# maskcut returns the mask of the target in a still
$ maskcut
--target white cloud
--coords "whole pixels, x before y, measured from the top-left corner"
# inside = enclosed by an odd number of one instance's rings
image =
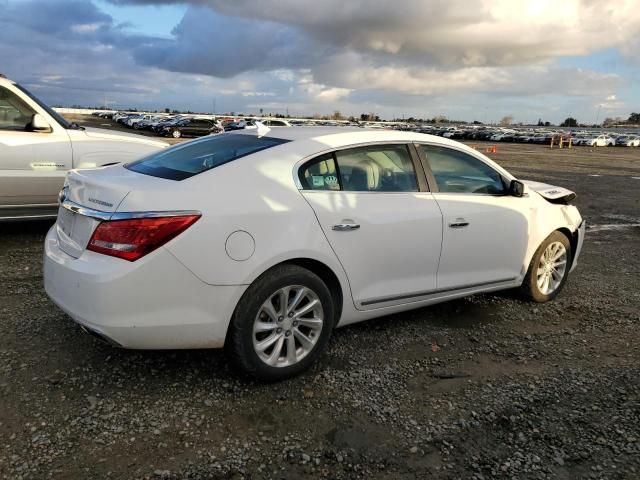
[[[86,24],[77,24],[71,26],[71,31],[82,34],[89,33],[93,33],[97,31],[101,27],[105,25],[102,23],[88,23]]]
[[[610,72],[579,57],[604,49],[637,56],[640,35],[640,11],[635,0],[619,0],[613,4],[592,0],[405,0],[401,2],[376,0],[323,0],[309,3],[296,0],[183,0],[110,0],[120,4],[192,3],[177,24],[171,39],[131,35],[89,0],[61,0],[54,6],[47,1],[9,0],[6,20],[0,19],[0,56],[3,69],[47,92],[55,103],[97,103],[106,93],[121,104],[167,106],[207,111],[217,102],[217,111],[268,108],[281,113],[288,108],[299,113],[340,111],[352,114],[374,111],[383,115],[447,115],[468,120],[513,113],[537,118],[591,112],[595,105],[623,106],[637,103],[638,93],[627,70],[612,67]],[[560,62],[566,56],[573,56],[572,62]]]

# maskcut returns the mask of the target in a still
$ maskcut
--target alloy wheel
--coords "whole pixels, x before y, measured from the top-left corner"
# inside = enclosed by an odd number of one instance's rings
[[[537,270],[537,284],[538,288],[543,295],[549,295],[556,291],[561,284],[564,277],[567,266],[567,252],[565,246],[560,242],[556,241],[549,244],[541,256],[539,262]]]
[[[253,343],[254,351],[263,362],[272,367],[286,367],[298,363],[312,351],[318,342],[324,323],[324,311],[320,300],[317,294],[309,288],[301,285],[293,285],[281,288],[272,294],[261,306],[255,318],[253,326]]]

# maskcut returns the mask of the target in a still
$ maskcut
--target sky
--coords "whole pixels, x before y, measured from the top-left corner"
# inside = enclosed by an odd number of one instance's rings
[[[0,72],[20,83],[49,104],[94,106],[108,104],[111,108],[174,109],[208,112],[279,113],[297,116],[340,112],[344,115],[376,114],[384,118],[430,118],[441,115],[457,120],[494,122],[511,115],[515,122],[531,123],[540,120],[557,123],[571,116],[586,124],[600,122],[607,117],[626,117],[640,110],[640,9],[636,0],[230,0],[0,0]]]

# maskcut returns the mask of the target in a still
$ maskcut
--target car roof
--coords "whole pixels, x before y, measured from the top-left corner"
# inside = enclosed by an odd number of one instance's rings
[[[387,143],[400,142],[426,142],[436,145],[448,146],[468,153],[473,156],[480,157],[491,166],[506,175],[507,178],[512,178],[511,174],[483,154],[468,146],[452,139],[410,131],[403,131],[387,129],[372,129],[353,127],[329,127],[325,126],[311,127],[303,127],[272,128],[263,136],[281,139],[290,141],[275,147],[281,152],[288,151],[294,155],[277,155],[283,163],[298,162],[301,158],[313,156],[329,150],[345,148],[370,143],[383,142]],[[253,128],[223,133],[223,135],[257,135],[257,129]],[[271,148],[254,154],[258,156],[264,155],[269,156]]]
[[[301,126],[271,129],[263,136],[282,139],[297,143],[310,142],[317,144],[323,144],[329,147],[334,148],[371,142],[388,142],[427,141],[434,143],[461,146],[458,142],[436,136],[414,132],[388,129],[376,129],[353,127],[340,127],[318,126],[313,127]],[[237,135],[257,135],[256,128],[227,132]]]

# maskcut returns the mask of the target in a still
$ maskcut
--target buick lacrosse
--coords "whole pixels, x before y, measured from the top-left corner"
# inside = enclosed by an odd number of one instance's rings
[[[296,127],[270,130],[261,125],[256,129],[222,134],[180,144],[131,163],[70,172],[60,196],[59,217],[45,239],[44,284],[49,297],[88,332],[123,348],[154,349],[225,347],[234,363],[261,380],[285,379],[306,369],[324,351],[333,328],[481,292],[517,288],[530,300],[545,303],[558,295],[575,265],[584,239],[585,225],[576,207],[570,204],[576,194],[564,188],[518,180],[482,154],[456,141],[410,132],[321,127]]]

